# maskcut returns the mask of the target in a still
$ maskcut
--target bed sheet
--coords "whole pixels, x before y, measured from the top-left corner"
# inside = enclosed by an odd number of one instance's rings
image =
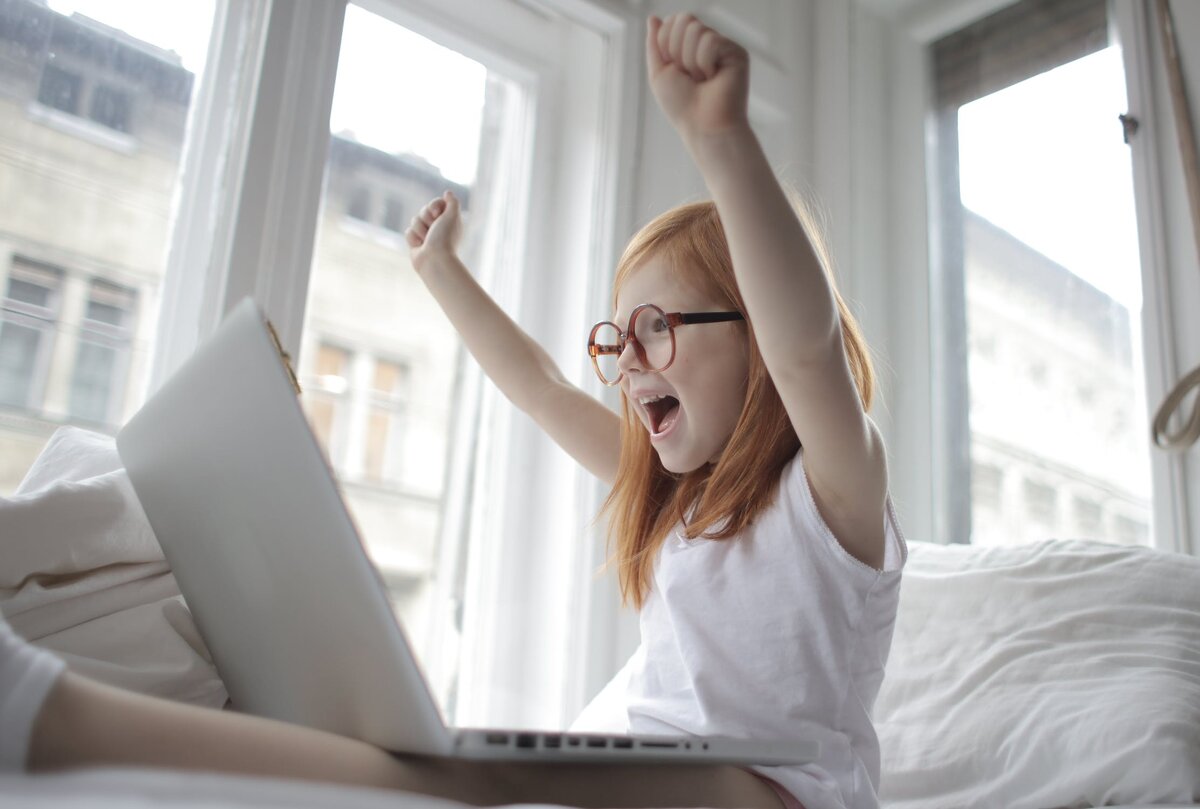
[[[467,809],[466,804],[410,793],[282,780],[160,770],[132,769],[99,769],[56,775],[0,775],[0,809],[145,809],[150,806],[177,809],[304,809],[335,806],[341,809]],[[1162,804],[1159,809],[1192,809],[1200,804]],[[545,805],[521,804],[514,809],[534,809]],[[1133,809],[1129,805],[1109,807],[1105,809]]]

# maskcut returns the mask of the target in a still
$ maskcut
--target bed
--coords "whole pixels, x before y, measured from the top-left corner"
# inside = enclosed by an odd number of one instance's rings
[[[1200,800],[1200,558],[1083,540],[1050,540],[1012,548],[983,548],[911,542],[889,668],[875,711],[883,756],[881,803],[889,809],[956,807],[1196,806]],[[23,636],[62,655],[77,672],[139,691],[210,707],[223,706],[227,696],[120,465],[111,438],[66,427],[55,434],[14,496],[0,501],[0,611]],[[278,806],[415,807],[458,806],[422,796],[252,778],[150,770],[99,770],[50,776],[0,775],[0,807],[274,807]]]

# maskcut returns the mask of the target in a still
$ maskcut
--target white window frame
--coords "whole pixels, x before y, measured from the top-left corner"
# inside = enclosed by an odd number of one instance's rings
[[[897,383],[890,395],[891,423],[905,428],[887,436],[893,462],[893,490],[910,537],[941,542],[957,541],[949,527],[950,453],[940,426],[943,422],[936,325],[940,307],[938,280],[929,269],[938,266],[939,198],[927,168],[936,164],[936,144],[926,140],[932,104],[926,49],[933,41],[1008,4],[1012,0],[980,0],[938,7],[926,4],[888,24],[887,46],[856,56],[862,73],[876,72],[892,99],[892,124],[882,158],[864,153],[856,163],[868,172],[873,165],[887,181],[893,261],[889,266],[894,314],[889,325],[889,356]],[[1186,270],[1169,262],[1168,234],[1164,231],[1164,179],[1173,163],[1163,152],[1164,138],[1155,125],[1170,118],[1158,113],[1152,77],[1162,70],[1152,61],[1161,56],[1150,42],[1149,5],[1131,0],[1109,0],[1110,18],[1123,51],[1130,108],[1143,127],[1131,144],[1143,283],[1143,344],[1147,403],[1153,409],[1178,376],[1184,324],[1175,322],[1166,293]],[[1186,457],[1151,449],[1155,546],[1164,550],[1200,554],[1198,531],[1200,524],[1200,488]]]
[[[184,155],[178,219],[170,249],[150,388],[158,388],[242,297],[253,294],[273,321],[286,351],[298,354],[329,136],[328,123],[346,0],[316,3],[287,0],[219,0],[205,77],[191,111],[191,135]],[[537,593],[528,603],[476,610],[465,626],[463,671],[526,684],[487,718],[555,725],[568,722],[611,673],[619,632],[614,585],[595,576],[604,556],[602,528],[587,529],[604,490],[477,377],[463,387],[480,391],[481,416],[509,429],[494,429],[496,467],[486,470],[490,503],[507,504],[502,513],[487,515],[494,530],[485,535],[476,513],[470,563],[479,570],[505,570],[504,591]],[[599,33],[604,40],[602,65],[598,144],[593,166],[540,165],[532,179],[530,221],[539,223],[529,253],[531,265],[545,267],[557,259],[604,270],[495,289],[495,296],[559,361],[569,378],[615,405],[615,397],[592,379],[582,347],[580,322],[609,308],[610,270],[630,230],[639,96],[621,90],[632,80],[640,81],[640,15],[615,0],[545,0],[520,4],[531,13],[572,20]],[[512,51],[499,32],[485,28],[478,7],[456,18],[450,4],[418,0],[363,0],[362,6],[478,58],[502,59],[539,82],[538,132],[556,142],[573,119],[561,113],[562,77],[539,60],[536,47]],[[574,169],[595,175],[595,194],[588,205],[554,205]],[[496,576],[470,575],[467,603],[493,605],[500,598]],[[524,707],[532,691],[557,695],[539,716],[530,716]],[[470,481],[450,482],[450,513],[465,502]],[[514,571],[508,559],[531,551],[546,561]],[[536,656],[522,653],[522,639],[554,637]],[[449,518],[443,530],[451,535],[465,526]],[[452,461],[465,470],[466,443]],[[538,311],[567,313],[538,321]],[[581,244],[571,242],[578,233],[592,234]],[[460,691],[471,692],[475,683],[463,682]]]

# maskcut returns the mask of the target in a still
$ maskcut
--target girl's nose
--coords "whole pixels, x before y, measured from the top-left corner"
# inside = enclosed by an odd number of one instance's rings
[[[640,372],[643,370],[642,365],[634,339],[628,339],[622,351],[618,357],[618,368],[621,373],[628,374],[632,371]]]

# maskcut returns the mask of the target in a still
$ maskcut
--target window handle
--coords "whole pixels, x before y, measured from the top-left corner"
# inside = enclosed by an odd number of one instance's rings
[[[1124,142],[1126,145],[1130,144],[1133,137],[1137,132],[1140,126],[1139,120],[1133,114],[1127,113],[1118,116],[1122,126]]]

